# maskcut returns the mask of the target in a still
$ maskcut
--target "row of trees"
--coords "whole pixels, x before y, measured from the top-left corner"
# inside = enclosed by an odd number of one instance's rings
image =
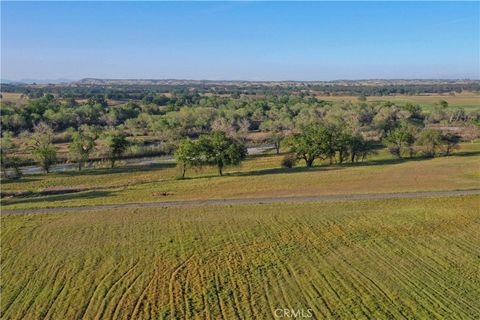
[[[398,105],[388,102],[360,102],[356,103],[344,102],[327,102],[316,98],[295,95],[279,96],[269,96],[259,99],[248,97],[193,96],[189,99],[162,99],[137,101],[109,107],[105,100],[92,98],[83,103],[70,99],[58,99],[51,95],[46,95],[38,99],[23,101],[20,105],[12,106],[4,104],[1,107],[1,123],[2,131],[10,131],[16,136],[25,131],[33,131],[34,126],[41,122],[45,122],[56,132],[62,132],[70,128],[78,128],[83,125],[92,125],[106,127],[115,127],[124,131],[130,135],[140,135],[153,134],[174,137],[178,136],[195,138],[201,134],[219,130],[240,132],[246,131],[260,130],[274,134],[279,131],[284,131],[308,122],[315,122],[333,114],[348,117],[353,121],[380,136],[385,136],[398,120],[409,119],[425,125],[440,124],[460,126],[480,124],[480,112],[448,107],[447,101],[441,101],[426,112],[418,105],[408,104]],[[167,104],[158,106],[154,101]]]
[[[102,142],[98,147],[96,142],[99,137],[99,132],[97,128],[89,126],[82,126],[72,134],[72,139],[68,147],[68,159],[78,164],[79,172],[99,146],[99,155],[110,162],[110,166],[113,168],[116,162],[128,148],[129,144],[125,134],[120,131],[112,130],[103,134]],[[57,162],[58,149],[54,142],[54,133],[51,127],[43,123],[39,123],[34,130],[29,136],[27,142],[27,150],[31,153],[32,157],[45,172],[49,173],[51,166]],[[2,137],[0,153],[1,154],[2,174],[7,178],[7,168],[13,168],[16,177],[20,176],[21,172],[19,168],[20,164],[19,158],[16,155],[19,146],[14,143],[10,134],[7,134]]]
[[[115,83],[87,82],[80,86],[65,86],[57,85],[37,87],[23,84],[2,84],[2,89],[6,92],[17,92],[26,94],[33,97],[40,96],[45,93],[57,94],[66,97],[71,96],[82,99],[98,96],[110,99],[154,99],[156,95],[164,93],[173,93],[181,98],[188,98],[199,93],[239,95],[237,94],[256,95],[263,95],[276,94],[283,95],[303,93],[321,93],[325,95],[355,95],[384,96],[396,94],[445,93],[460,93],[464,91],[480,91],[480,84],[477,80],[466,83],[450,82],[403,84],[388,82],[375,85],[352,81],[346,82],[317,83],[313,82],[276,85],[272,83],[231,83],[224,85],[217,83],[206,82],[200,83],[168,84],[156,81],[129,84],[119,82]]]
[[[352,131],[350,129],[329,124],[322,124],[314,126],[307,126],[298,132],[285,138],[277,137],[279,143],[288,148],[290,153],[285,156],[282,165],[288,167],[293,167],[298,160],[304,161],[307,167],[313,166],[315,160],[329,160],[330,164],[335,163],[343,163],[347,161],[353,163],[365,160],[368,155],[376,153],[374,146],[371,141],[366,140],[361,133]],[[202,135],[198,140],[185,139],[181,141],[175,153],[175,157],[181,170],[181,178],[185,177],[187,168],[206,165],[213,165],[217,167],[219,175],[222,175],[224,166],[238,164],[246,157],[246,148],[242,143],[220,131]],[[457,148],[460,138],[450,133],[443,133],[439,130],[431,129],[418,129],[406,123],[402,123],[399,127],[393,129],[384,141],[390,152],[400,158],[407,154],[411,157],[419,152],[428,157],[432,157],[442,152],[447,155]]]
[[[324,160],[329,159],[331,165],[335,161],[342,163],[348,159],[352,163],[360,160],[364,160],[373,150],[369,142],[366,141],[360,133],[354,133],[342,128],[331,125],[320,125],[316,126],[306,127],[299,133],[285,139],[284,144],[290,148],[290,152],[294,154],[297,160],[304,160],[307,167],[311,167],[316,159]],[[287,161],[285,166],[290,166]]]
[[[388,149],[390,153],[398,158],[409,157],[413,157],[415,154],[420,153],[424,156],[429,157],[433,157],[441,153],[449,156],[453,150],[458,149],[458,145],[461,140],[460,136],[453,133],[430,128],[428,128],[421,130],[414,126],[406,122],[402,122],[398,127],[391,131],[389,135],[384,139],[384,143]]]
[[[315,126],[308,126],[278,142],[289,148],[290,153],[283,159],[282,166],[291,167],[299,160],[305,161],[307,167],[313,166],[315,160],[319,159],[324,160],[329,159],[330,164],[348,161],[352,163],[362,161],[369,155],[375,152],[372,143],[364,138],[361,133],[353,131],[347,128],[326,123]],[[208,165],[216,166],[220,177],[225,166],[238,164],[245,159],[247,152],[245,145],[234,138],[221,131],[215,131],[209,134],[205,134],[194,140],[187,138],[180,142],[175,152],[175,157],[181,170],[181,178],[185,177],[187,168]],[[421,130],[404,122],[397,127],[384,139],[384,143],[392,154],[399,158],[412,157],[419,152],[426,157],[433,157],[441,153],[448,155],[457,148],[461,138],[456,135],[429,128]],[[33,157],[47,174],[57,159],[57,148],[53,142],[53,132],[51,128],[42,123],[37,125],[29,140],[29,146]],[[83,126],[73,134],[72,140],[69,146],[69,160],[77,163],[79,172],[97,147],[96,141],[99,137],[98,131],[93,127]],[[129,143],[124,133],[116,131],[111,131],[104,135],[101,147],[101,153],[105,159],[109,160],[112,168],[128,147]],[[6,176],[7,168],[13,168],[17,175],[20,174],[18,158],[15,154],[15,147],[9,135],[2,137],[1,152],[2,173]]]

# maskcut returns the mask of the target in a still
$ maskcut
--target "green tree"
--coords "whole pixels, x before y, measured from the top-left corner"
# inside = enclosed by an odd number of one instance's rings
[[[290,148],[290,152],[294,153],[298,159],[304,160],[307,167],[311,167],[316,159],[320,158],[324,159],[326,155],[326,142],[328,138],[328,131],[325,127],[313,126],[309,126],[311,127],[306,127],[299,133],[286,139],[285,144]]]
[[[394,106],[383,106],[376,114],[373,119],[373,124],[375,128],[383,131],[386,136],[397,127],[399,120],[399,109]]]
[[[78,170],[80,171],[89,158],[90,154],[94,151],[95,147],[95,141],[98,136],[96,131],[90,128],[86,127],[82,127],[79,131],[75,132],[72,137],[72,141],[69,146],[69,158],[70,160],[78,163]]]
[[[361,159],[362,160],[366,158],[368,154],[372,153],[373,152],[368,141],[365,140],[361,134],[357,134],[355,135],[351,135],[348,141],[348,150],[350,158],[351,163],[357,162]]]
[[[223,168],[228,165],[237,165],[246,158],[247,152],[246,147],[233,138],[229,137],[223,132],[216,131],[210,134],[200,136],[198,142],[198,150],[202,161],[205,163],[217,166],[219,175],[223,176]]]
[[[16,145],[12,142],[12,135],[8,132],[4,132],[0,140],[0,162],[2,174],[4,178],[9,178],[7,171],[9,167],[14,169],[15,177],[21,177],[21,172],[19,166],[19,158],[15,156]]]
[[[412,126],[404,122],[398,127],[394,130],[384,139],[384,143],[387,147],[390,153],[399,158],[401,158],[407,153],[410,157],[414,154],[413,146],[415,142],[416,129]]]
[[[35,126],[33,134],[31,134],[29,142],[33,157],[35,161],[37,161],[44,171],[48,174],[51,166],[56,162],[57,158],[57,149],[53,143],[53,130],[46,124],[42,122]]]
[[[333,140],[333,147],[329,144],[328,148],[330,155],[333,150],[334,157],[338,151],[339,163],[343,163],[346,160],[348,160],[350,144],[352,139],[352,136],[347,130],[338,128],[331,128],[329,131],[329,135],[332,142]]]
[[[417,146],[423,155],[427,157],[433,157],[437,154],[443,143],[442,139],[442,135],[440,130],[430,129],[423,129],[420,133],[416,142]]]
[[[293,124],[291,120],[287,115],[274,112],[270,112],[269,115],[270,119],[263,122],[260,127],[261,130],[269,133],[268,141],[274,145],[277,154],[279,154],[282,140],[285,138],[287,131],[293,127]]]
[[[129,143],[124,133],[123,132],[113,131],[108,134],[106,138],[105,151],[106,157],[110,161],[111,167],[114,168],[115,163],[127,149],[129,145]]]
[[[198,165],[201,163],[200,158],[200,151],[197,143],[189,139],[183,139],[179,144],[175,152],[175,158],[178,164],[181,168],[181,178],[183,179],[185,176],[187,167]]]
[[[461,139],[461,137],[455,134],[448,132],[446,133],[442,133],[441,139],[443,146],[444,151],[446,156],[450,155],[453,150],[459,149],[459,145],[458,145]]]

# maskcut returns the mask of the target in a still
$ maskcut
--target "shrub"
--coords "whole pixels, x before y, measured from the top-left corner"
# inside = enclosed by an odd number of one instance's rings
[[[290,168],[294,167],[297,161],[296,157],[292,154],[288,154],[282,159],[281,166],[285,168]]]

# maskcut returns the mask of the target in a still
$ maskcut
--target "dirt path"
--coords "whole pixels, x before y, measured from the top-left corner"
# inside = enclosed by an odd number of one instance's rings
[[[226,199],[197,200],[183,201],[151,202],[143,203],[131,203],[123,204],[101,205],[74,207],[61,207],[37,209],[24,209],[14,210],[4,209],[0,211],[0,215],[29,214],[84,211],[114,209],[130,209],[141,208],[162,207],[185,206],[219,205],[224,204],[270,203],[283,203],[308,202],[336,200],[380,199],[403,198],[443,197],[448,196],[475,195],[480,194],[480,188],[473,190],[443,191],[416,192],[408,193],[388,193],[366,194],[353,194],[333,195],[302,197],[263,198]]]

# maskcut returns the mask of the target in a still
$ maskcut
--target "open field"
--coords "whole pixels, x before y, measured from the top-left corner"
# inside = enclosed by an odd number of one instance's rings
[[[461,92],[463,93],[453,95],[443,94],[404,95],[380,96],[367,96],[367,102],[386,101],[396,102],[404,104],[408,102],[416,104],[420,104],[428,110],[433,104],[443,100],[447,101],[450,107],[462,107],[468,110],[480,110],[480,93],[474,92]],[[323,100],[336,102],[341,101],[347,101],[358,102],[358,96],[344,95],[327,96],[323,95],[316,95],[317,98]],[[19,93],[2,92],[2,101],[7,102],[16,103],[21,101],[26,102],[29,98]],[[126,103],[126,101],[109,99],[107,101],[109,106],[114,106]],[[77,99],[77,103],[82,104],[86,104],[88,99]],[[206,92],[205,96],[211,96],[212,94]],[[165,93],[164,96],[172,96],[168,93]],[[222,96],[231,96],[227,94]]]
[[[16,103],[21,101],[24,102],[28,100],[28,97],[25,96],[21,93],[15,93],[5,92],[1,92],[2,97],[0,101],[5,102]]]
[[[173,162],[141,167],[121,167],[114,169],[94,169],[81,172],[71,171],[52,173],[46,176],[42,174],[27,175],[20,180],[4,183],[1,192],[28,191],[37,192],[45,189],[80,188],[82,192],[57,195],[4,198],[2,203],[6,209],[20,209],[104,204],[188,200],[306,196],[345,194],[382,193],[478,189],[480,179],[480,143],[468,143],[462,145],[456,156],[428,159],[395,160],[384,149],[365,163],[313,167],[309,169],[302,167],[288,169],[280,168],[281,157],[273,154],[251,157],[240,166],[228,169],[226,176],[218,177],[214,168],[186,172],[189,179],[177,180],[178,172]]]
[[[386,101],[396,102],[404,104],[408,102],[421,105],[427,110],[435,103],[439,102],[440,100],[444,100],[448,102],[450,107],[461,107],[467,110],[480,110],[480,94],[471,92],[465,92],[463,93],[454,95],[454,96],[446,94],[444,95],[437,94],[423,95],[401,95],[378,97],[380,96],[371,96],[367,97],[367,102]],[[358,102],[358,96],[327,96],[317,95],[316,98],[334,102],[343,101],[347,101]]]
[[[312,309],[315,319],[335,318],[340,319],[385,318],[474,319],[480,312],[480,279],[478,275],[480,236],[478,196],[445,198],[338,201],[313,203],[239,205],[99,211],[61,214],[2,216],[2,318],[45,319],[99,318],[130,319],[152,318],[219,319],[247,318],[270,319],[277,308]]]
[[[49,213],[65,213],[69,212],[74,213],[81,211],[108,210],[140,209],[145,208],[188,207],[195,206],[218,205],[255,204],[288,203],[303,203],[325,201],[367,200],[372,199],[403,199],[441,197],[480,195],[480,189],[472,189],[470,190],[463,190],[419,192],[405,193],[387,193],[353,194],[347,194],[320,196],[302,197],[285,197],[263,198],[227,199],[194,200],[186,201],[145,202],[143,203],[131,203],[74,207],[62,207],[34,209],[13,209],[15,210],[3,209],[0,215],[42,214]]]

